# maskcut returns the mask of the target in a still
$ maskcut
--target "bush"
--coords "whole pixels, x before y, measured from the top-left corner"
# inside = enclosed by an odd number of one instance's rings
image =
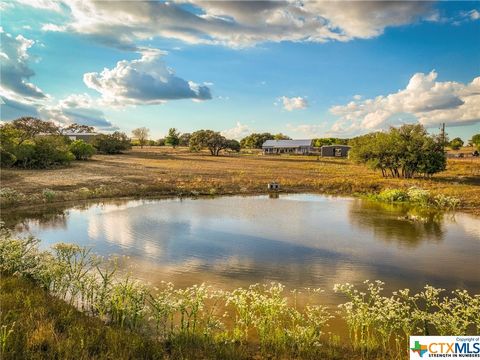
[[[95,148],[90,144],[86,143],[82,140],[75,140],[70,144],[69,148],[70,150],[77,160],[87,160],[92,157],[95,153]]]
[[[65,137],[52,135],[53,136],[38,136],[35,140],[34,152],[32,154],[32,167],[41,168],[47,168],[59,165],[67,164],[71,161],[75,159],[74,155],[70,152],[64,138]]]
[[[50,189],[44,189],[42,192],[43,197],[44,197],[47,202],[50,202],[54,200],[56,196],[56,192]]]
[[[95,137],[93,141],[93,145],[98,152],[106,154],[117,154],[122,152],[131,148],[131,144],[129,139],[126,134],[119,132],[114,132],[113,134],[109,135],[102,134]]]
[[[0,148],[0,163],[1,167],[10,167],[14,165],[17,159],[15,155],[7,151],[2,148]]]
[[[1,204],[5,206],[7,205],[11,205],[21,201],[24,197],[25,196],[21,193],[15,190],[8,187],[4,187],[0,189],[0,196]]]
[[[408,193],[400,189],[386,189],[388,190],[383,190],[378,196],[379,200],[387,202],[403,202],[408,200]]]

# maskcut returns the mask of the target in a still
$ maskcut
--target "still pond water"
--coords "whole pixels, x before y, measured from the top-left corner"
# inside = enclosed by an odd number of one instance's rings
[[[388,291],[406,287],[416,290],[428,284],[448,289],[465,288],[476,293],[480,293],[480,219],[467,214],[420,213],[414,210],[357,199],[302,194],[298,195],[280,195],[277,199],[267,196],[148,200],[118,200],[86,204],[68,209],[49,209],[40,214],[3,214],[4,220],[22,234],[30,233],[40,238],[44,249],[57,242],[70,242],[92,247],[94,252],[104,255],[128,255],[126,262],[135,276],[157,285],[163,280],[183,286],[204,282],[225,289],[273,281],[281,282],[289,288],[320,287],[326,290],[324,300],[328,304],[335,304],[340,300],[331,291],[333,284],[347,282],[359,284],[366,279],[384,281]]]

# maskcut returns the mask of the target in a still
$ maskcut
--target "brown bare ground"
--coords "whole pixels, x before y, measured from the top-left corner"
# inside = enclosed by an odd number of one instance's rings
[[[48,201],[63,201],[91,198],[176,195],[187,196],[207,194],[249,194],[266,192],[266,184],[272,180],[280,183],[283,192],[309,192],[348,195],[374,193],[386,188],[405,188],[416,186],[430,190],[434,193],[456,196],[461,199],[460,209],[480,215],[480,158],[448,159],[448,169],[430,179],[402,179],[382,178],[380,174],[346,159],[326,158],[318,158],[314,156],[264,156],[255,151],[239,154],[231,154],[215,157],[205,153],[190,153],[186,148],[174,149],[163,147],[146,147],[142,149],[135,148],[125,154],[115,155],[95,155],[91,161],[76,161],[67,167],[49,170],[29,170],[7,169],[1,171],[1,186],[14,189],[24,195],[22,199],[13,205],[33,205],[47,201],[43,191],[49,189],[54,191],[54,198]],[[4,209],[10,204],[3,204]]]

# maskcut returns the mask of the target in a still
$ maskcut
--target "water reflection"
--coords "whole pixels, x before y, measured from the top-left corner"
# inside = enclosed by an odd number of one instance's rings
[[[42,246],[47,247],[56,242],[65,241],[93,247],[95,251],[103,255],[117,254],[130,256],[126,264],[133,267],[134,274],[155,284],[162,280],[175,281],[179,286],[205,282],[224,288],[248,285],[255,282],[280,281],[290,287],[320,287],[331,289],[335,283],[344,282],[356,283],[368,279],[382,279],[393,289],[407,287],[418,289],[426,283],[446,288],[463,287],[479,292],[480,288],[480,274],[477,263],[480,256],[480,219],[464,214],[447,215],[347,198],[338,198],[316,195],[281,195],[277,199],[267,196],[245,197],[226,197],[210,199],[184,199],[110,201],[98,203],[85,203],[69,209],[49,209],[40,214],[11,214],[10,224],[17,223],[17,231],[24,233],[30,232],[42,239]],[[335,296],[327,292],[327,297],[335,304]]]
[[[382,203],[371,201],[363,201],[357,200],[352,202],[349,214],[351,224],[356,227],[370,229],[374,232],[376,238],[382,241],[391,242],[396,242],[403,246],[414,247],[418,246],[421,242],[438,242],[442,240],[445,235],[444,230],[444,218],[445,214],[427,209],[409,207]]]

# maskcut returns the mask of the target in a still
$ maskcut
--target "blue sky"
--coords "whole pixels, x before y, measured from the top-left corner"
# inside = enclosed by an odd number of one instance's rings
[[[3,3],[2,8],[2,76],[0,95],[3,101],[1,119],[7,121],[22,115],[30,115],[67,124],[73,121],[95,125],[102,131],[119,129],[128,133],[139,125],[149,127],[153,138],[160,138],[173,126],[184,132],[205,128],[221,131],[229,137],[239,138],[251,132],[283,132],[295,138],[330,136],[348,137],[408,122],[420,122],[435,132],[444,121],[450,137],[460,136],[466,140],[480,131],[480,9],[479,2],[331,3],[266,2],[212,3],[148,3],[30,0]]]

